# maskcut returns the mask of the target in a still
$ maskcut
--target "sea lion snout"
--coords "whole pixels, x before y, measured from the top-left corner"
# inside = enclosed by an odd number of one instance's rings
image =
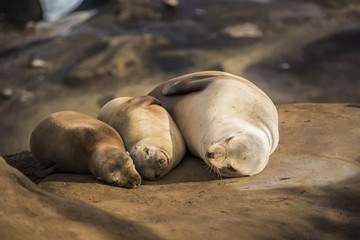
[[[141,177],[135,168],[134,163],[129,154],[115,147],[110,146],[99,152],[97,156],[97,162],[101,163],[98,164],[94,170],[94,174],[97,175],[106,182],[110,183],[110,184],[122,187],[131,188],[138,187],[141,183]]]
[[[267,139],[263,136],[250,131],[235,133],[222,139],[218,143],[211,145],[206,155],[214,158],[208,158],[209,164],[219,172],[222,176],[229,177],[234,177],[251,176],[256,174],[263,170],[268,160],[269,145],[267,145]],[[222,159],[222,150],[226,148],[226,157]]]
[[[128,188],[135,188],[140,186],[142,181],[140,176],[139,174],[136,174],[132,175],[130,178],[129,176],[128,182],[125,186]]]
[[[238,159],[242,156],[243,152],[247,150],[242,146],[241,135],[233,135],[228,137],[227,137],[214,144],[209,147],[205,155],[207,156],[208,163],[212,169],[214,169],[223,176],[227,177],[242,176],[248,176],[247,168],[247,164],[243,163],[239,163]]]
[[[224,160],[227,156],[227,152],[226,147],[220,144],[213,144],[213,145],[209,147],[205,155],[209,162],[214,164],[215,165],[220,162]]]
[[[141,177],[137,171],[136,170],[134,166],[131,167],[127,169],[121,169],[112,174],[111,175],[109,180],[107,181],[110,183],[117,186],[129,188],[135,188],[139,186],[140,186],[141,182],[142,182]]]
[[[137,170],[138,170],[141,176],[148,179],[155,180],[167,173],[169,166],[170,161],[168,155],[162,150],[156,147],[148,145],[142,144],[134,146],[132,150],[130,151],[130,155],[134,162]]]
[[[157,165],[161,168],[165,168],[168,166],[169,162],[169,158],[167,154],[163,151],[156,147],[147,145],[137,145],[131,150],[130,155],[133,160],[134,160],[136,167],[137,165],[141,166],[141,161],[144,165],[145,163],[142,161],[147,160],[149,164],[150,163],[156,165]]]

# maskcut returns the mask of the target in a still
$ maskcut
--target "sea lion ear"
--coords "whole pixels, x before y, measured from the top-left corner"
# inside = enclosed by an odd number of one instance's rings
[[[191,78],[183,79],[174,83],[170,83],[166,85],[165,86],[162,90],[162,94],[166,96],[179,95],[185,94],[198,91],[202,91],[204,89],[212,82],[213,78],[214,77],[204,76],[204,78]]]
[[[161,102],[157,99],[154,97],[147,95],[139,97],[139,105],[140,103],[143,107],[147,107],[151,105],[160,105],[161,107]]]

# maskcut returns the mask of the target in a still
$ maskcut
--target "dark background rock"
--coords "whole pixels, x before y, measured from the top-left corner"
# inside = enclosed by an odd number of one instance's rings
[[[38,21],[43,19],[43,10],[41,4],[39,0],[2,0],[0,3],[0,31],[5,29],[1,29],[12,24],[16,26],[21,28],[25,27],[26,23],[29,21]]]

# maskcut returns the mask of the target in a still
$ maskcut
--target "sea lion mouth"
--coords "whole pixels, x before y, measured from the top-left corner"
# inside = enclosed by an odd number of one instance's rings
[[[129,182],[126,186],[126,187],[131,189],[139,187],[141,184],[141,182],[137,182],[133,183],[134,182]]]

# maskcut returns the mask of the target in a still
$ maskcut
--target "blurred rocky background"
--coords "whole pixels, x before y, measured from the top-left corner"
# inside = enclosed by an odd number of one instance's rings
[[[74,110],[96,117],[101,106],[112,98],[122,96],[138,96],[146,94],[157,84],[170,78],[195,71],[214,70],[226,71],[249,79],[266,92],[276,104],[305,102],[360,103],[360,2],[356,0],[180,0],[73,0],[69,1],[53,0],[1,0],[0,8],[0,154],[9,154],[29,149],[28,142],[31,131],[40,120],[50,113],[63,110]]]

